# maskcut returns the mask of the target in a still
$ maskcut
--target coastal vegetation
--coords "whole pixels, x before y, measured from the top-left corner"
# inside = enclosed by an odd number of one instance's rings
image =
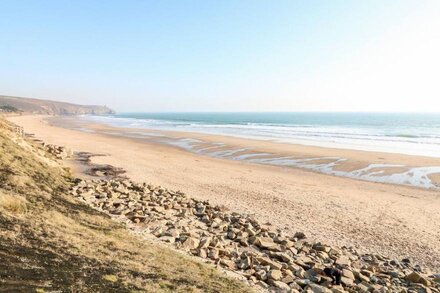
[[[15,112],[20,112],[20,110],[19,110],[15,107],[8,105],[0,105],[0,112],[4,112],[8,113]]]
[[[179,292],[249,292],[242,283],[226,277],[215,269],[161,245],[147,240],[142,240],[128,231],[123,224],[111,220],[108,216],[89,207],[73,198],[68,192],[72,184],[72,175],[44,147],[25,138],[17,128],[0,118],[0,291],[5,292]]]

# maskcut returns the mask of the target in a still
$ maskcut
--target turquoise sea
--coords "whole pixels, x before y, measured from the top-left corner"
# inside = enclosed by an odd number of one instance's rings
[[[225,113],[122,113],[111,116],[90,116],[86,118],[114,126],[163,130],[184,131],[226,135],[249,138],[327,147],[387,152],[440,157],[440,113],[331,113],[305,112]]]

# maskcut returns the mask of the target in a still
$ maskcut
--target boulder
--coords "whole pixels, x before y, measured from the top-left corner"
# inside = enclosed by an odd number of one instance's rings
[[[190,250],[198,248],[200,241],[198,239],[191,237],[187,237],[182,243],[182,249],[186,250]]]
[[[235,262],[227,259],[221,259],[220,262],[220,264],[230,269],[231,270],[233,270],[237,267],[236,266]]]
[[[343,266],[349,266],[351,263],[350,259],[346,256],[343,255],[336,259],[335,263],[338,265]]]
[[[355,276],[354,276],[353,272],[347,269],[343,269],[342,271],[342,275],[347,278],[353,280],[355,280]]]
[[[269,268],[281,270],[283,266],[280,264],[274,261],[267,257],[258,257],[256,258],[259,263],[263,265],[267,265],[271,267]]]
[[[213,260],[217,260],[219,257],[219,250],[215,248],[210,248],[212,249],[209,249],[208,253],[208,257],[212,259]]]
[[[306,288],[306,290],[309,289],[314,293],[331,293],[333,292],[329,289],[325,287],[315,284],[309,284]]]
[[[333,287],[332,285],[331,292],[336,293],[346,293],[346,292],[343,288],[342,286],[334,285]]]
[[[291,288],[285,283],[281,281],[272,281],[271,283],[274,287],[278,289],[277,292],[290,292]]]
[[[264,281],[267,280],[267,274],[265,270],[260,270],[256,272],[255,273],[255,277],[256,275],[257,279]]]
[[[426,286],[430,286],[430,281],[426,278],[417,272],[414,271],[406,276],[405,275],[405,280],[406,280],[413,283],[418,283],[422,284]]]
[[[297,279],[295,282],[301,287],[303,288],[309,285],[309,284],[313,284],[312,283],[309,279]]]
[[[359,292],[368,292],[370,291],[370,287],[369,284],[363,282],[356,285],[356,290]]]
[[[354,284],[354,280],[346,277],[344,276],[342,276],[341,279],[341,283],[346,286],[349,287],[353,286]]]
[[[278,245],[271,239],[273,238],[265,237],[256,237],[254,244],[259,247],[265,249],[270,249],[275,247]]]
[[[163,236],[159,238],[160,240],[166,242],[170,243],[174,243],[175,242],[175,238],[170,236]]]
[[[302,232],[296,232],[293,237],[299,240],[307,238],[306,237],[306,235]]]
[[[269,271],[268,276],[269,279],[274,280],[276,281],[281,280],[282,276],[282,272],[281,271],[276,269],[273,269]]]
[[[287,253],[281,252],[276,252],[272,254],[272,256],[286,263],[293,263],[293,258],[288,255]]]

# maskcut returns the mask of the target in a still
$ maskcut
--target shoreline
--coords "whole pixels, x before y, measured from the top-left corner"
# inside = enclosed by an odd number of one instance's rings
[[[254,214],[265,221],[270,222],[286,231],[303,231],[312,238],[323,239],[335,245],[357,247],[366,252],[382,252],[395,257],[409,256],[418,262],[435,268],[440,266],[440,216],[437,212],[440,208],[440,197],[438,192],[416,188],[396,185],[374,183],[316,173],[299,169],[278,167],[202,156],[168,146],[126,137],[118,137],[95,133],[88,133],[52,126],[42,120],[43,116],[21,116],[10,119],[49,143],[64,145],[75,151],[87,151],[93,153],[104,153],[108,156],[91,158],[94,163],[109,164],[127,170],[127,176],[137,182],[149,181],[155,184],[185,191],[197,198],[250,214]],[[420,158],[416,158],[420,162],[424,162]]]
[[[394,153],[389,153],[320,147],[297,144],[289,144],[277,141],[261,140],[222,135],[216,135],[183,131],[166,131],[142,128],[131,128],[115,127],[100,123],[93,123],[75,118],[57,117],[47,118],[51,125],[87,132],[94,132],[106,135],[117,136],[143,140],[179,148],[194,154],[255,164],[260,164],[291,168],[296,168],[329,175],[379,183],[403,185],[436,190],[440,190],[440,158],[417,156]]]
[[[379,124],[373,128],[371,124],[358,124],[342,119],[342,125],[328,125],[324,123],[320,126],[309,120],[311,115],[316,115],[316,113],[285,113],[298,115],[307,114],[301,119],[297,118],[288,123],[289,117],[281,118],[281,121],[275,122],[270,118],[266,117],[267,121],[244,115],[249,119],[231,118],[232,113],[212,113],[212,119],[206,115],[194,113],[195,116],[176,113],[160,113],[156,115],[147,113],[140,113],[136,115],[124,114],[112,116],[102,116],[88,115],[80,116],[81,120],[107,125],[112,127],[129,129],[141,128],[167,132],[172,131],[195,133],[217,136],[226,136],[238,138],[298,145],[338,149],[388,153],[400,154],[414,156],[427,156],[440,159],[440,134],[424,129],[412,129],[413,125],[403,125],[399,128],[392,124],[387,124],[387,119],[383,120],[384,125]],[[367,113],[374,119],[384,119],[379,114],[378,118],[374,113]],[[365,123],[365,113],[359,113],[361,120]],[[262,117],[275,113],[259,113]],[[327,113],[327,119],[332,119],[332,113]],[[348,113],[337,113],[341,115],[351,115]],[[222,120],[225,116],[230,118]]]
[[[269,141],[291,144],[300,144],[306,146],[315,146],[329,148],[402,154],[414,156],[425,156],[440,158],[440,134],[434,127],[430,128],[416,120],[421,118],[421,113],[414,113],[411,117],[395,113],[359,113],[355,117],[353,113],[319,113],[293,113],[239,113],[128,113],[112,116],[106,116],[84,115],[79,118],[86,121],[108,125],[113,127],[154,129],[160,131],[174,131],[198,133],[213,135],[222,135],[239,138]],[[411,120],[399,126],[393,123],[392,119]],[[428,117],[424,116],[424,121],[436,122],[437,117]],[[366,119],[367,115],[373,120]],[[334,123],[325,123],[329,121]]]

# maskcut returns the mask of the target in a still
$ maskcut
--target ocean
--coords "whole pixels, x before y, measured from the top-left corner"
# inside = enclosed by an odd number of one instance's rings
[[[86,119],[118,127],[124,127],[179,131],[197,132],[273,141],[325,147],[385,152],[436,157],[440,157],[440,113],[309,113],[299,112],[261,113],[247,113],[122,113],[110,116],[87,116]]]

